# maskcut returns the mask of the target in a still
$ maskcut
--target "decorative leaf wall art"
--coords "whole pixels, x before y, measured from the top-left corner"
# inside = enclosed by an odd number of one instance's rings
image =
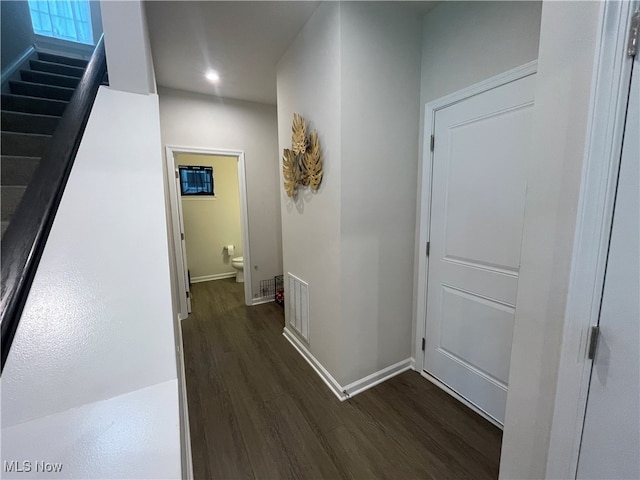
[[[294,112],[292,131],[292,148],[293,152],[297,155],[304,154],[306,151],[307,142],[306,131],[306,123],[302,117]]]
[[[283,162],[283,174],[285,191],[289,197],[295,196],[298,186],[305,187],[309,186],[312,191],[317,191],[321,183],[323,176],[323,165],[319,140],[317,132],[315,130],[311,132],[310,136],[307,136],[307,127],[304,118],[298,114],[294,113],[292,129],[292,149],[284,149]]]
[[[314,130],[311,134],[307,151],[303,159],[302,158],[305,172],[305,179],[306,183],[303,182],[304,186],[308,184],[313,191],[317,191],[322,180],[323,172],[323,168],[319,142],[317,132]]]
[[[288,196],[292,197],[295,193],[298,181],[298,166],[296,161],[296,157],[293,151],[289,149],[284,149],[283,164],[283,173],[285,190]]]

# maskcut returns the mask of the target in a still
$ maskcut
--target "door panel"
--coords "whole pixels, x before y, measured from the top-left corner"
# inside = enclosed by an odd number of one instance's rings
[[[523,78],[466,99],[436,112],[434,125],[435,145],[433,161],[430,238],[431,245],[428,272],[428,278],[425,358],[424,369],[433,376],[500,422],[504,417],[516,298],[526,189],[526,165],[535,83],[535,74]]]
[[[577,477],[587,479],[640,479],[640,373],[640,150],[640,80],[638,60],[636,58],[632,78],[616,199],[599,323],[601,333],[592,369],[583,434],[579,458]]]

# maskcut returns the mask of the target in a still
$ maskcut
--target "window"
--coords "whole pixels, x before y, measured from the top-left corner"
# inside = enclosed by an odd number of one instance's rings
[[[93,36],[89,0],[28,0],[34,33],[41,35],[84,44],[93,44]]]
[[[214,191],[213,168],[204,166],[179,166],[180,181],[181,189],[181,195],[185,196],[198,195],[203,195],[214,196]]]

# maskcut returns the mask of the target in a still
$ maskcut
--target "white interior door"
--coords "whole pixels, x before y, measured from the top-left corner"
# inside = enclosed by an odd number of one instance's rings
[[[177,203],[177,209],[179,222],[181,241],[181,250],[183,271],[178,273],[184,276],[185,291],[187,308],[187,312],[190,314],[192,310],[191,305],[191,299],[187,259],[185,233],[183,218],[183,214],[181,192],[180,178],[178,169],[176,169],[176,184],[178,200]]]
[[[640,479],[640,253],[640,120],[640,76],[638,61],[636,57],[632,78],[611,236],[599,322],[600,336],[592,368],[583,433],[578,465],[578,478],[603,479]]]
[[[435,115],[431,200],[430,251],[428,270],[424,370],[502,424],[504,418],[520,257],[526,187],[526,168],[534,95],[535,75],[530,75],[471,97],[437,111]]]

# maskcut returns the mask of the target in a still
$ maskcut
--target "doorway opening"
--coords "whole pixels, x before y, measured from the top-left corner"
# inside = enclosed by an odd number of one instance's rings
[[[176,280],[179,292],[184,292],[179,299],[180,318],[185,319],[191,311],[190,284],[227,278],[236,278],[240,281],[244,280],[244,296],[246,305],[252,305],[253,294],[251,282],[250,259],[246,182],[244,152],[235,150],[171,146],[166,146],[166,163],[169,193],[173,244],[177,276]]]

